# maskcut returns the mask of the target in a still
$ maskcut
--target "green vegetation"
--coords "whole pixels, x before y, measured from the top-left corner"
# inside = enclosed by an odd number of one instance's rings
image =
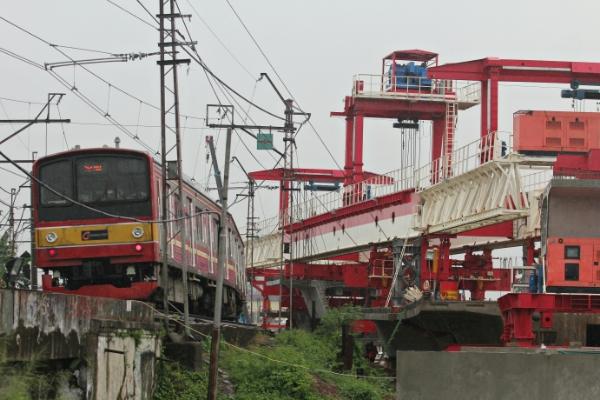
[[[163,361],[159,365],[157,371],[157,384],[154,396],[154,400],[170,400],[174,399],[189,400],[205,399],[207,394],[208,381],[207,370],[197,372],[186,370],[175,363]]]
[[[136,349],[141,343],[141,341],[145,333],[143,329],[126,329],[122,330],[119,330],[115,332],[115,336],[124,339],[131,338],[135,341],[134,342]]]
[[[67,393],[63,393],[59,388],[69,388],[68,382],[72,374],[67,370],[63,370],[57,371],[42,364],[36,362],[20,363],[10,363],[0,362],[0,400],[27,400],[50,399],[66,399]]]
[[[3,282],[4,276],[6,272],[5,264],[10,258],[10,250],[8,244],[8,235],[5,231],[4,234],[0,235],[0,287],[3,287]]]
[[[274,337],[258,336],[253,346],[246,350],[233,348],[224,344],[221,348],[221,357],[220,368],[226,372],[235,390],[235,395],[229,397],[221,393],[220,399],[253,400],[269,399],[274,400],[315,400],[319,399],[342,400],[383,400],[393,398],[393,386],[392,381],[385,379],[356,378],[356,368],[361,368],[368,377],[385,377],[384,373],[380,369],[370,366],[363,356],[363,349],[357,344],[354,353],[354,370],[341,373],[341,361],[338,356],[341,348],[341,325],[357,318],[357,311],[352,308],[343,308],[335,310],[331,310],[314,333],[298,330],[284,332]],[[206,394],[207,371],[191,372],[185,371],[174,365],[163,362],[159,374],[159,379],[155,400],[203,398]]]

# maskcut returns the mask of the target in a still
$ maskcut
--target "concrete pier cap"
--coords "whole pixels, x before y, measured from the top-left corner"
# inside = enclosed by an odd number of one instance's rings
[[[552,349],[508,347],[484,348],[464,348],[458,352],[397,351],[397,399],[423,400],[428,399],[497,400],[524,398],[535,400],[563,400],[568,399],[587,400],[600,399],[600,383],[596,371],[600,370],[600,350],[592,348],[566,349]]]

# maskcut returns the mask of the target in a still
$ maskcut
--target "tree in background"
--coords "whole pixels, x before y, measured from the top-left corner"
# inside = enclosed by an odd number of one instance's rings
[[[11,258],[9,245],[8,240],[8,233],[4,231],[4,233],[0,238],[0,287],[5,287],[5,282],[4,278],[6,273],[5,263]]]

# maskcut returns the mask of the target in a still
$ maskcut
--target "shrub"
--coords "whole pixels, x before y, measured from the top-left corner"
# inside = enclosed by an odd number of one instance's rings
[[[159,364],[157,370],[156,385],[154,395],[154,400],[170,400],[174,399],[183,400],[193,400],[206,398],[207,394],[208,380],[206,371],[192,371],[182,368],[176,363],[162,361]]]

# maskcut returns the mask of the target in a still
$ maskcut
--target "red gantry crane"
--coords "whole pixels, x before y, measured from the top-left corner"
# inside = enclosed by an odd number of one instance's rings
[[[512,340],[534,311],[542,307],[534,301],[527,303],[527,313],[517,312],[523,304],[516,293],[500,302],[507,325],[489,329],[473,323],[473,315],[490,315],[487,308],[479,313],[463,307],[478,302],[485,308],[486,291],[527,291],[538,276],[552,276],[534,266],[542,262],[545,244],[540,234],[540,210],[538,203],[552,176],[552,168],[557,158],[564,164],[582,165],[581,159],[565,161],[561,153],[574,150],[584,153],[600,144],[600,129],[591,129],[595,120],[586,113],[526,112],[515,114],[515,133],[505,138],[498,131],[498,82],[570,83],[573,97],[582,99],[579,86],[600,83],[600,63],[568,62],[487,58],[465,62],[438,65],[438,54],[422,50],[394,51],[382,59],[382,75],[356,75],[351,94],[345,98],[343,111],[330,114],[345,119],[345,155],[344,170],[295,169],[290,172],[295,182],[344,183],[342,187],[290,206],[287,192],[292,189],[281,170],[251,172],[253,179],[283,181],[280,197],[280,216],[291,208],[292,219],[273,218],[274,225],[263,224],[259,239],[255,240],[255,286],[265,290],[270,281],[285,284],[294,279],[294,326],[302,325],[302,312],[317,319],[330,307],[348,303],[387,310],[371,316],[383,333],[394,311],[414,302],[420,306],[413,333],[425,337],[432,332],[432,323],[454,329],[447,338],[430,345],[435,348],[458,343],[495,344],[502,334],[505,341]],[[381,175],[363,171],[364,122],[365,118],[390,119],[401,132],[397,170]],[[458,112],[474,106],[481,106],[481,134],[479,140],[455,149],[456,121]],[[494,265],[494,249],[523,245],[525,266],[510,268]],[[419,160],[424,134],[416,134],[425,120],[432,125],[428,160]],[[449,305],[443,313],[435,310],[439,301]],[[283,278],[274,272],[284,259]],[[404,346],[390,338],[388,345]],[[284,309],[289,303],[282,297],[280,304]],[[398,336],[398,326],[387,334]],[[289,249],[289,254],[282,258],[281,249]],[[531,340],[531,335],[526,335],[518,341]],[[263,320],[268,326],[268,309]],[[267,291],[269,296],[276,296],[275,290]],[[590,299],[586,310],[594,309]],[[368,330],[374,327],[362,324],[362,329]],[[541,250],[534,245],[542,239]],[[545,290],[542,283],[535,290]]]

